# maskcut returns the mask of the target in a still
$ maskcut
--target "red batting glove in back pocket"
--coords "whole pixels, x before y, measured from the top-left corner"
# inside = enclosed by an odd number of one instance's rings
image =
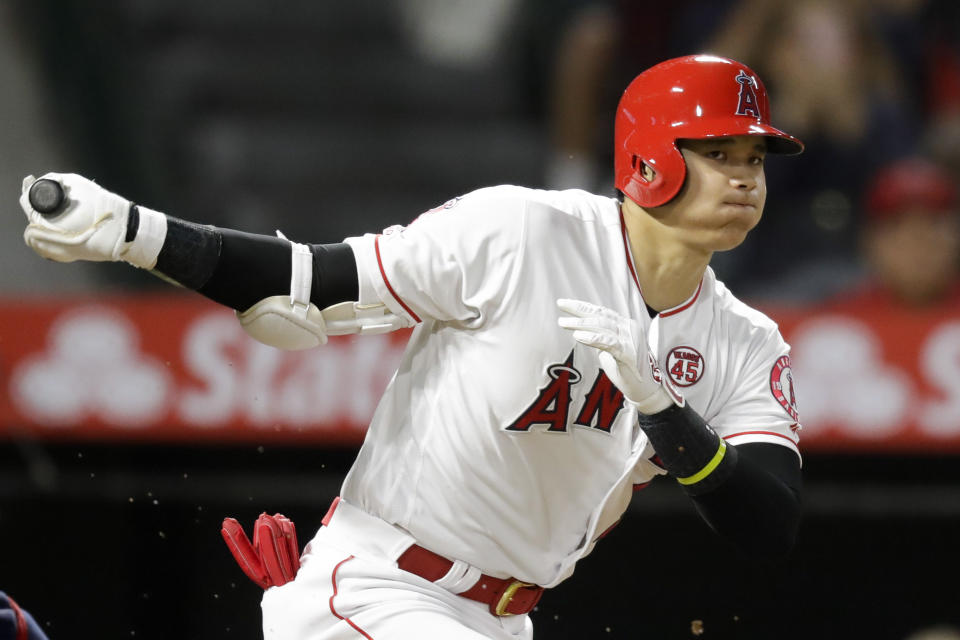
[[[285,584],[293,580],[300,566],[298,545],[294,523],[281,514],[269,515],[262,513],[254,525],[252,544],[235,518],[225,518],[222,525],[221,533],[232,555],[240,567],[249,578],[264,589]]]

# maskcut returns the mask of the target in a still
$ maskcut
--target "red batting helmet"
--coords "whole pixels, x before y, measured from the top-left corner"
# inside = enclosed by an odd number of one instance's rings
[[[619,103],[615,123],[615,186],[642,207],[655,207],[666,203],[680,191],[686,175],[686,166],[676,141],[683,138],[694,139],[741,135],[766,136],[768,153],[799,154],[803,149],[802,142],[770,125],[768,96],[760,79],[749,67],[733,60],[711,55],[693,55],[668,60],[648,69],[635,78],[626,89]],[[644,163],[656,172],[652,180],[645,179],[642,174]]]

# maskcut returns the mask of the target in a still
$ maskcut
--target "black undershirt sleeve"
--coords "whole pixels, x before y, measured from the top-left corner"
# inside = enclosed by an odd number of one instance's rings
[[[311,300],[321,310],[333,304],[349,301],[359,301],[359,281],[355,255],[352,248],[346,243],[335,244],[310,244],[313,255],[313,283],[319,283],[311,293]]]
[[[770,443],[750,443],[737,446],[726,445],[695,410],[686,405],[682,407],[674,406],[653,415],[640,414],[637,420],[656,450],[659,462],[691,498],[699,514],[715,532],[732,543],[744,556],[761,563],[772,564],[784,559],[794,547],[801,517],[801,470],[799,456],[787,447]],[[659,312],[647,305],[651,318]]]
[[[219,303],[243,312],[264,297],[290,294],[291,262],[290,240],[195,224],[168,216],[167,235],[158,257],[155,269],[164,276]],[[310,300],[320,309],[337,303],[358,299],[358,272],[352,249],[346,243],[309,245],[313,256],[313,276]]]
[[[743,554],[763,562],[777,562],[786,557],[793,548],[801,517],[801,478],[799,458],[796,453],[786,447],[770,443],[750,443],[737,446],[737,459],[735,467],[726,480],[707,492],[691,496],[698,512],[715,532],[732,542]]]
[[[692,499],[700,515],[720,535],[730,541],[745,554],[753,559],[765,562],[774,562],[785,557],[793,547],[800,519],[800,459],[790,448],[770,443],[753,443],[737,446],[727,445],[688,403],[681,407],[672,406],[656,414],[638,416],[638,421],[657,453],[658,461]]]

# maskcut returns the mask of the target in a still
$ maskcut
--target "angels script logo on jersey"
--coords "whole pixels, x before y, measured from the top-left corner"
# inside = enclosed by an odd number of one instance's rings
[[[770,383],[771,391],[774,397],[786,411],[794,421],[799,421],[790,357],[786,355],[779,357],[771,370]]]
[[[546,372],[550,380],[524,412],[504,430],[518,432],[529,432],[533,425],[547,425],[546,433],[566,433],[572,402],[571,386],[582,382],[583,376],[574,365],[574,353],[572,349],[564,362],[548,365]],[[574,425],[609,433],[616,418],[623,406],[623,394],[612,383],[601,369],[596,375],[582,403],[577,409]]]

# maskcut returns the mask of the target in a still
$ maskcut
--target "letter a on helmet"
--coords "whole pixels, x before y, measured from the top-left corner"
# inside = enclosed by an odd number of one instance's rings
[[[771,125],[767,92],[756,73],[738,61],[711,55],[693,55],[665,61],[643,72],[629,84],[619,102],[615,124],[615,186],[642,207],[655,207],[667,203],[681,190],[686,174],[686,167],[677,140],[744,135],[765,136],[769,153],[798,154],[803,150],[802,142]],[[653,176],[644,175],[645,165],[654,171]]]

